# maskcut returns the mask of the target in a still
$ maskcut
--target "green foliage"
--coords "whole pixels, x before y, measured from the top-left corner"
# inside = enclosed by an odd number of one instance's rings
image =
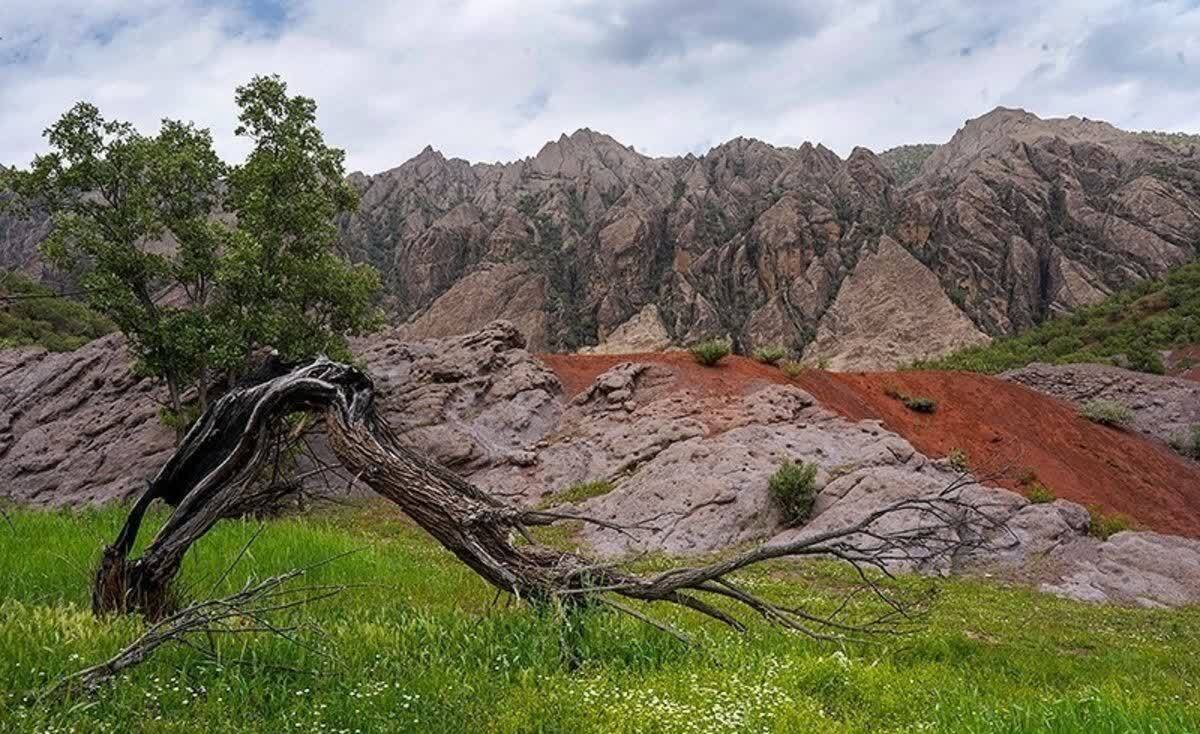
[[[907,407],[915,412],[928,413],[934,413],[938,407],[936,401],[931,398],[920,396],[911,396],[903,392],[894,386],[888,386],[884,388],[885,395],[901,402]]]
[[[1055,494],[1041,482],[1035,481],[1026,486],[1026,496],[1031,503],[1038,504],[1054,502],[1057,498]]]
[[[953,448],[947,456],[947,461],[952,468],[959,472],[965,472],[969,470],[969,457],[966,451],[961,448]]]
[[[797,525],[806,521],[810,515],[817,495],[816,479],[817,465],[801,462],[785,461],[769,479],[768,488],[771,498],[781,512],[787,525]]]
[[[916,412],[933,414],[937,408],[937,402],[931,398],[920,396],[914,396],[912,397],[906,397],[903,402],[907,408]]]
[[[1116,401],[1104,399],[1092,399],[1082,403],[1079,409],[1080,415],[1090,421],[1100,424],[1113,427],[1126,427],[1133,419],[1133,411],[1123,404]]]
[[[1182,431],[1171,437],[1170,444],[1172,448],[1182,455],[1195,459],[1200,460],[1200,424],[1192,425],[1188,430]]]
[[[839,645],[817,641],[749,619],[748,634],[730,633],[686,611],[636,605],[697,640],[692,648],[630,617],[600,607],[575,618],[583,667],[569,670],[559,653],[563,621],[553,613],[539,614],[523,603],[493,604],[496,592],[389,507],[372,507],[297,519],[220,523],[184,560],[180,585],[205,596],[254,534],[252,548],[215,591],[218,595],[292,568],[309,567],[303,585],[349,588],[330,599],[297,607],[280,616],[301,646],[270,635],[214,635],[219,663],[183,647],[165,647],[95,696],[71,695],[26,703],[24,693],[112,655],[144,629],[134,617],[92,617],[86,571],[95,567],[103,540],[114,536],[124,518],[124,507],[74,513],[10,511],[13,524],[0,530],[0,732],[207,732],[360,731],[367,732],[576,732],[580,734],[887,731],[990,734],[1036,732],[1200,732],[1195,682],[1200,679],[1200,656],[1179,654],[1196,646],[1200,609],[1148,609],[1073,602],[1017,586],[959,577],[937,580],[938,600],[913,634]],[[779,563],[739,574],[735,581],[780,604],[828,617],[858,581],[849,570],[823,562]],[[870,594],[858,594],[836,618],[864,622],[888,610]],[[884,581],[889,594],[921,593],[933,582],[917,575]],[[164,516],[152,510],[144,532],[154,532]]]
[[[216,155],[209,130],[166,119],[155,136],[142,135],[129,123],[105,119],[97,108],[81,101],[46,131],[50,151],[35,158],[29,170],[5,172],[6,184],[17,195],[14,204],[45,207],[53,213],[53,230],[40,248],[52,265],[78,274],[90,305],[126,333],[140,373],[161,378],[169,385],[172,421],[183,420],[182,392],[198,384],[202,402],[209,375],[221,370],[236,378],[246,368],[251,354],[261,346],[275,347],[289,361],[323,353],[347,358],[346,336],[374,327],[379,321],[373,299],[380,283],[373,268],[347,265],[334,251],[337,217],[355,208],[356,193],[344,180],[343,151],[326,146],[315,121],[316,104],[309,98],[288,95],[279,77],[257,77],[235,92],[239,111],[237,134],[248,138],[252,149],[243,164],[229,168]]]
[[[794,379],[800,377],[807,369],[803,363],[795,360],[784,360],[780,362],[780,370],[788,377]]]
[[[879,155],[880,160],[890,169],[898,186],[902,186],[916,177],[925,161],[937,148],[937,144],[912,144],[898,146],[885,151]]]
[[[540,505],[544,508],[565,504],[582,502],[589,499],[607,494],[616,487],[610,480],[595,480],[593,481],[583,482],[572,485],[546,498]]]
[[[782,345],[764,345],[753,350],[753,358],[757,361],[766,364],[774,365],[789,357],[791,351]]]
[[[1047,321],[1018,335],[996,339],[989,344],[965,348],[939,358],[915,362],[912,367],[920,369],[946,369],[996,373],[1038,362],[1057,364],[1088,362],[1113,364],[1147,372],[1163,373],[1163,365],[1159,351],[1175,346],[1200,342],[1200,262],[1175,268],[1163,280],[1143,282],[1113,295],[1102,302]]]
[[[1110,514],[1105,512],[1098,506],[1093,505],[1088,507],[1090,515],[1088,534],[1101,540],[1105,540],[1117,533],[1134,529],[1134,523],[1126,516],[1114,513]]]
[[[336,218],[357,208],[357,192],[345,181],[344,151],[327,145],[316,123],[316,103],[308,97],[287,95],[287,86],[278,76],[258,77],[235,91],[239,112],[236,134],[250,139],[253,146],[245,162],[229,173],[229,208],[237,217],[238,235],[226,243],[227,253],[220,272],[237,297],[223,301],[219,319],[235,365],[243,364],[252,350],[264,344],[276,348],[284,359],[299,359],[319,353],[348,358],[345,336],[376,328],[380,318],[373,304],[380,284],[377,272],[365,265],[352,266],[336,254]]]
[[[705,366],[714,366],[732,352],[728,341],[717,339],[710,339],[691,345],[688,350],[696,362]]]
[[[1148,131],[1140,131],[1135,134],[1141,138],[1172,147],[1185,150],[1200,145],[1200,135],[1180,132]]]
[[[586,280],[575,251],[577,239],[564,240],[562,226],[549,215],[537,213],[537,198],[531,195],[524,195],[520,207],[533,221],[535,236],[523,254],[526,260],[546,278],[546,291],[547,337],[553,349],[571,351],[595,342],[597,328],[594,315],[588,308],[586,302]]]
[[[70,351],[114,330],[114,324],[83,304],[58,295],[49,288],[19,273],[4,271],[0,274],[0,348],[33,345],[41,346],[51,351]]]

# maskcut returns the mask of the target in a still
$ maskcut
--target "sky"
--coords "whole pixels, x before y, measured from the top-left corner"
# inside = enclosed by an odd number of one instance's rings
[[[348,169],[375,173],[398,165],[427,146],[472,161],[507,161],[535,154],[547,141],[585,126],[606,133],[648,155],[698,154],[734,136],[754,137],[779,145],[819,142],[846,156],[857,144],[879,151],[903,143],[944,142],[966,121],[999,105],[1024,108],[1043,117],[1079,115],[1134,129],[1200,131],[1200,0],[869,0],[851,3],[769,0],[343,0],[5,0],[0,10],[0,163],[25,164],[44,147],[41,131],[77,100],[93,101],[105,114],[153,132],[163,117],[188,120],[212,129],[222,156],[234,162],[247,148],[235,135],[234,88],[257,74],[280,73],[292,92],[315,98],[326,140],[346,150]]]

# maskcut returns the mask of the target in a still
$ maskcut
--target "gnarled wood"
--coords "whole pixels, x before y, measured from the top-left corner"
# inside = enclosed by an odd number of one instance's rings
[[[331,445],[343,467],[401,510],[490,585],[519,597],[537,601],[563,600],[571,604],[596,598],[626,612],[636,611],[605,598],[614,595],[636,600],[677,604],[739,629],[742,623],[710,601],[720,599],[753,611],[770,621],[820,637],[820,629],[859,630],[799,609],[778,607],[736,586],[728,577],[742,568],[770,559],[800,556],[834,556],[860,569],[884,570],[897,560],[921,563],[983,544],[1003,524],[960,498],[958,491],[972,482],[965,476],[936,497],[902,500],[849,526],[776,546],[761,546],[710,565],[674,569],[645,577],[532,541],[526,529],[569,519],[605,524],[589,518],[523,509],[492,495],[398,441],[376,413],[373,384],[367,375],[352,366],[321,359],[306,365],[278,368],[257,383],[240,386],[215,403],[190,432],[131,512],[125,528],[105,553],[95,580],[93,597],[96,613],[139,611],[155,619],[171,610],[170,584],[188,547],[221,519],[246,511],[251,505],[249,486],[267,455],[274,428],[282,417],[298,411],[322,412]],[[139,559],[127,558],[147,504],[157,497],[176,505],[174,512]],[[863,580],[889,604],[889,611],[873,623],[881,630],[894,631],[907,610],[884,594],[862,573]],[[904,512],[914,520],[903,530],[882,531],[880,520]]]

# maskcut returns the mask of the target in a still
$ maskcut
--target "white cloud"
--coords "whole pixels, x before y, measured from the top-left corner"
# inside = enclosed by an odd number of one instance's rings
[[[535,153],[545,141],[587,125],[654,155],[697,151],[736,135],[756,136],[775,143],[823,142],[844,155],[857,143],[879,150],[903,142],[944,141],[966,120],[1000,104],[1025,107],[1042,115],[1080,114],[1132,128],[1200,129],[1200,99],[1192,91],[1195,64],[1200,64],[1200,13],[1191,3],[1094,0],[1046,3],[1029,0],[881,0],[853,5],[752,0],[729,12],[727,3],[672,0],[447,0],[299,2],[265,13],[274,0],[8,0],[0,25],[0,162],[25,162],[42,147],[39,132],[77,99],[90,99],[106,113],[151,130],[165,116],[189,119],[213,128],[223,154],[235,159],[243,148],[233,139],[233,88],[257,73],[281,73],[296,92],[316,97],[328,140],[347,149],[350,167],[375,172],[398,164],[428,144],[468,160],[506,160]]]

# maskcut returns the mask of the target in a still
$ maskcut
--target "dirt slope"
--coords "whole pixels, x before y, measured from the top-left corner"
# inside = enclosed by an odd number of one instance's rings
[[[929,456],[944,456],[956,448],[964,450],[978,474],[1009,466],[1011,476],[995,483],[1019,491],[1018,476],[1031,469],[1058,497],[1128,515],[1145,529],[1200,538],[1200,466],[1136,435],[1096,425],[1080,418],[1069,404],[988,376],[971,373],[935,372],[872,373],[833,373],[810,370],[794,381],[828,408],[854,420],[877,419]],[[731,357],[715,368],[699,367],[685,352],[630,355],[541,355],[542,359],[557,373],[568,395],[581,391],[600,373],[621,362],[630,360],[666,364],[678,369],[677,386],[704,393],[741,393],[761,382],[789,383],[780,371],[745,358]],[[888,388],[937,400],[938,408],[933,415],[915,413],[884,393]]]

